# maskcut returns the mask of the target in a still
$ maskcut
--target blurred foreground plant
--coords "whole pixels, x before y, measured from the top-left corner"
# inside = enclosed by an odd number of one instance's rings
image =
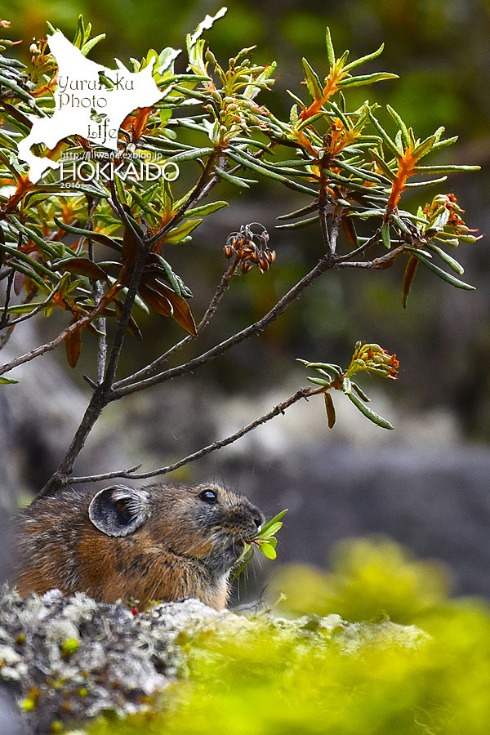
[[[331,572],[304,564],[288,564],[278,571],[271,581],[271,598],[281,595],[280,610],[288,615],[318,614],[324,616],[333,610],[349,621],[378,620],[388,618],[396,623],[409,624],[416,622],[445,601],[450,586],[443,566],[429,561],[415,561],[407,551],[395,542],[383,537],[370,538],[348,539],[336,545],[332,555]]]
[[[207,17],[186,40],[188,63],[185,73],[175,71],[176,49],[150,50],[144,59],[131,60],[134,73],[149,69],[162,97],[154,105],[133,110],[117,130],[117,149],[108,155],[105,147],[74,133],[50,148],[36,142],[35,155],[46,160],[48,171],[34,183],[18,151],[36,121],[55,115],[58,67],[49,47],[51,35],[32,44],[30,66],[0,54],[0,271],[4,300],[0,312],[0,347],[25,320],[63,312],[68,322],[53,339],[1,366],[2,383],[16,382],[7,373],[64,343],[69,364],[76,368],[86,337],[98,341],[97,361],[86,380],[92,391],[85,414],[60,464],[41,493],[50,494],[67,484],[120,477],[141,478],[162,475],[232,442],[300,400],[321,393],[325,398],[329,426],[336,420],[330,390],[341,390],[368,419],[385,428],[393,428],[366,405],[368,398],[352,377],[362,371],[395,379],[398,361],[378,345],[358,343],[350,366],[345,371],[333,363],[303,362],[317,374],[311,379],[316,388],[305,387],[235,433],[169,465],[139,474],[137,468],[113,470],[97,476],[73,477],[73,465],[104,408],[113,401],[191,373],[266,329],[318,278],[330,271],[348,268],[381,270],[403,262],[402,299],[405,306],[419,264],[455,287],[473,288],[459,278],[464,269],[447,250],[477,239],[462,219],[462,211],[453,194],[440,192],[414,213],[403,206],[408,189],[443,183],[448,173],[473,170],[477,167],[420,163],[456,140],[443,138],[443,127],[421,141],[390,106],[391,133],[378,120],[376,102],[352,109],[349,105],[350,89],[396,78],[385,72],[357,74],[358,68],[375,60],[383,49],[350,62],[348,51],[337,57],[327,30],[325,68],[320,75],[303,59],[307,100],[291,93],[294,103],[286,119],[279,119],[257,96],[270,94],[276,63],[261,66],[252,62],[252,48],[245,48],[223,65],[207,46],[202,35],[226,10]],[[197,319],[190,307],[191,291],[172,266],[174,247],[186,247],[192,259],[191,239],[203,221],[229,203],[213,196],[220,184],[247,190],[259,176],[303,196],[306,203],[299,209],[280,216],[281,228],[313,227],[317,233],[319,260],[263,316],[221,342],[201,352],[199,338],[219,308],[236,274],[246,275],[255,265],[265,276],[277,258],[266,229],[256,223],[240,225],[226,240],[224,272],[207,309]],[[145,338],[139,319],[145,310],[173,320],[188,334],[132,374],[120,376],[120,359],[130,339]],[[103,36],[91,37],[91,27],[81,20],[73,43],[85,57]],[[138,177],[138,167],[153,159],[163,166],[161,177]],[[55,166],[71,160],[73,177],[66,181]],[[107,73],[99,73],[100,83],[109,95],[115,83]],[[178,353],[187,344],[194,354],[179,362]],[[93,124],[103,125],[104,116],[92,111]],[[13,44],[4,40],[3,51]]]
[[[370,619],[376,617],[379,622],[348,624],[335,614],[339,608],[329,606],[327,618],[310,612],[297,619],[283,619],[270,626],[265,612],[239,628],[239,635],[210,630],[187,642],[189,679],[165,690],[158,706],[151,706],[149,712],[116,721],[108,715],[90,728],[90,735],[109,735],[116,728],[119,735],[203,735],[212,729],[228,735],[283,733],[354,735],[369,733],[381,735],[426,735],[430,733],[486,735],[490,727],[488,701],[490,641],[490,610],[482,602],[449,600],[432,567],[409,559],[405,551],[391,542],[371,542],[366,540],[345,546],[340,554],[345,563],[337,563],[328,584],[339,591],[335,601],[345,612],[353,602],[356,589],[360,606],[364,597],[372,603],[363,609]],[[396,587],[397,608],[408,613],[405,622],[415,621],[417,625],[394,625],[379,614],[385,612],[378,585],[380,578]],[[295,600],[307,593],[308,578],[296,577]],[[386,559],[390,570],[383,572],[381,558]],[[384,586],[384,597],[390,597],[391,590]]]

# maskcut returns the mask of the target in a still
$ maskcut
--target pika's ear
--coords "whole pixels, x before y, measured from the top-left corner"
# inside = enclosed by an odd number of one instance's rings
[[[145,491],[121,485],[116,485],[104,489],[98,492],[91,501],[88,510],[88,514],[91,522],[101,532],[112,537],[121,537],[132,533],[145,523],[149,515],[148,496]]]

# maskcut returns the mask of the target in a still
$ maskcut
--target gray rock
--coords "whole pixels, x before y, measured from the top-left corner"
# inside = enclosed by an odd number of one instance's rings
[[[169,684],[187,676],[185,652],[193,641],[204,633],[218,639],[252,639],[265,631],[271,636],[313,641],[316,649],[330,645],[332,635],[347,654],[356,654],[362,644],[418,646],[428,637],[417,628],[385,622],[379,625],[348,624],[335,614],[323,617],[307,616],[294,620],[279,618],[266,611],[253,611],[246,616],[227,611],[218,612],[193,599],[157,605],[144,612],[133,611],[121,604],[100,604],[81,593],[65,599],[57,590],[23,600],[5,585],[0,592],[0,721],[2,735],[43,735],[51,730],[52,722],[62,723],[66,728],[83,727],[83,723],[107,710],[122,716],[150,708]]]

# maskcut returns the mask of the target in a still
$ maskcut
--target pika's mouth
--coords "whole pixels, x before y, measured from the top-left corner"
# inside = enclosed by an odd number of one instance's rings
[[[229,557],[235,561],[240,557],[245,550],[246,546],[254,543],[254,540],[251,536],[246,538],[236,538],[228,545],[226,550]]]
[[[227,552],[230,554],[230,557],[234,557],[235,562],[244,552],[246,547],[249,547],[255,545],[257,538],[257,533],[252,536],[248,536],[245,538],[240,538],[234,539],[232,543],[231,542],[227,548]]]
[[[247,545],[254,544],[257,536],[257,535],[251,528],[248,533],[232,536],[223,534],[215,538],[215,543],[213,553],[207,558],[206,562],[207,566],[220,573],[231,569],[242,555],[246,549]]]

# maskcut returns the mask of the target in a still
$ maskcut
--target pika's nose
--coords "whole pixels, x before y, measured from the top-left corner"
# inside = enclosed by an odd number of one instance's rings
[[[253,522],[259,532],[262,526],[264,521],[264,517],[262,513],[257,509],[253,509]]]

